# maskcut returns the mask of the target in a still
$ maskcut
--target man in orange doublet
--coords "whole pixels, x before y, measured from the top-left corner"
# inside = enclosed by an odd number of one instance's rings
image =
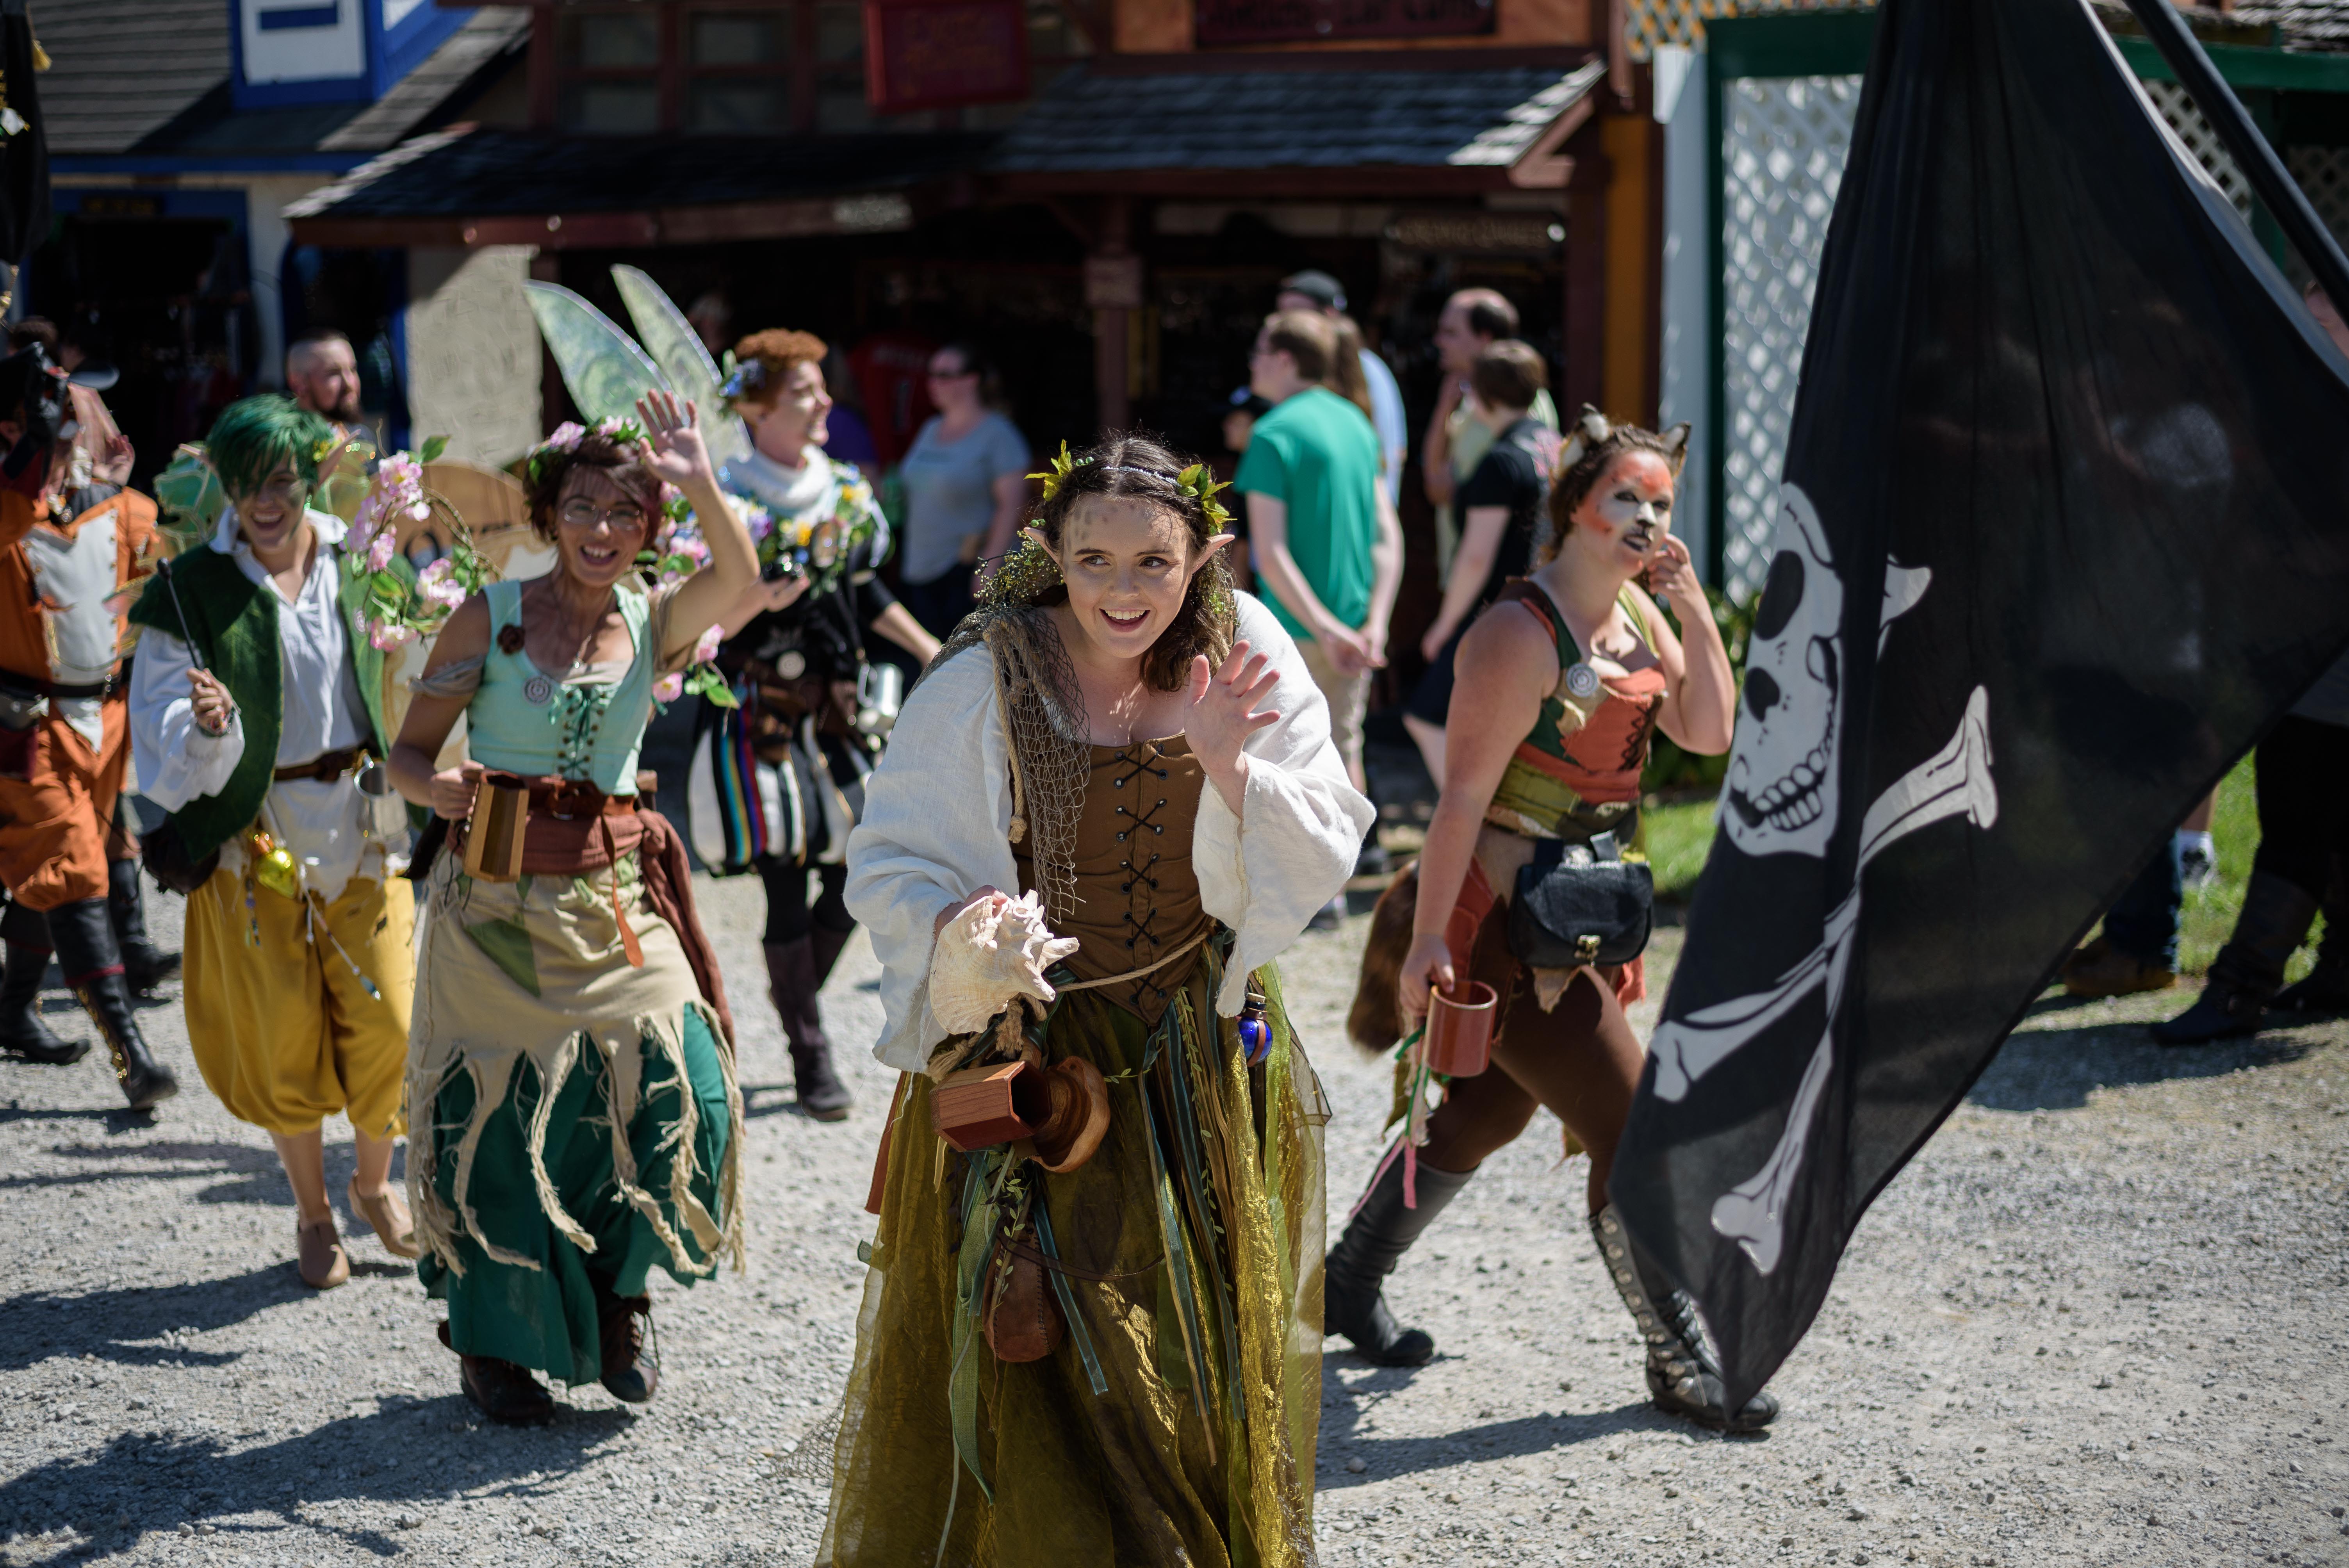
[[[87,1045],[60,1041],[37,1017],[39,983],[52,953],[109,1047],[117,1077],[133,1109],[145,1109],[177,1090],[175,1077],[154,1059],[139,1031],[109,913],[109,837],[130,750],[119,650],[126,629],[120,590],[145,574],[157,528],[155,502],[101,476],[79,434],[78,397],[38,345],[0,360],[0,879],[11,900],[0,929],[5,946],[5,977],[0,977],[0,1051],[23,1059],[64,1064],[79,1059]],[[111,468],[119,435],[98,458]]]

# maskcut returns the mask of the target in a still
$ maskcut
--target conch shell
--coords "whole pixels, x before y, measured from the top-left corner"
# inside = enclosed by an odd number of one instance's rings
[[[1043,972],[1079,948],[1078,939],[1055,937],[1046,924],[1035,892],[995,905],[993,901],[973,906],[951,921],[939,933],[932,954],[928,995],[930,1011],[949,1036],[982,1031],[1018,997],[1049,1005],[1056,994]]]

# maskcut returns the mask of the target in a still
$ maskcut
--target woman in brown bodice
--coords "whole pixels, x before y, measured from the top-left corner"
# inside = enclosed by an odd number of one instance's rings
[[[873,933],[889,1019],[878,1056],[905,1071],[887,1148],[865,1314],[841,1435],[823,1563],[1098,1563],[1300,1568],[1313,1560],[1310,1495],[1319,1398],[1321,1096],[1282,1012],[1272,961],[1347,879],[1371,810],[1347,783],[1319,696],[1278,621],[1228,582],[1211,480],[1149,441],[1124,437],[1056,467],[1037,526],[906,700],[850,845],[849,908]],[[1073,1155],[1047,1138],[943,1140],[968,1068],[1001,1041],[1004,1028],[950,1034],[933,1007],[963,1020],[947,945],[1005,909],[1005,888],[1033,894],[1069,954],[1046,971],[1051,995],[1019,1037],[1030,1067],[1106,1084],[1098,1142]]]

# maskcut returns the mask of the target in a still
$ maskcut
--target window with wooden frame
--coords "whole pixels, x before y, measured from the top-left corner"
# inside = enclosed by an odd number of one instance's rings
[[[874,130],[916,131],[937,129],[941,117],[934,111],[875,116],[866,101],[864,17],[860,0],[574,0],[534,6],[531,67],[533,119],[539,126],[581,135],[637,135],[676,131],[715,135],[842,134]],[[1029,0],[1030,55],[1046,67],[1090,52],[1048,0]],[[1000,119],[1007,106],[991,106]]]
[[[622,135],[678,130],[709,134],[761,135],[812,129],[813,85],[806,77],[801,14],[807,8],[786,0],[714,0],[688,4],[587,2],[537,10],[532,57],[534,117],[541,125],[574,133]]]

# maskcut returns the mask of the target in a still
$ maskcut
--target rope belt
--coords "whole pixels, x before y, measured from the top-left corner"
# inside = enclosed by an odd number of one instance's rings
[[[1065,985],[1056,987],[1060,995],[1105,987],[1144,977],[1189,953],[1206,942],[1212,932],[1212,928],[1168,953],[1150,965],[1112,976]]]

